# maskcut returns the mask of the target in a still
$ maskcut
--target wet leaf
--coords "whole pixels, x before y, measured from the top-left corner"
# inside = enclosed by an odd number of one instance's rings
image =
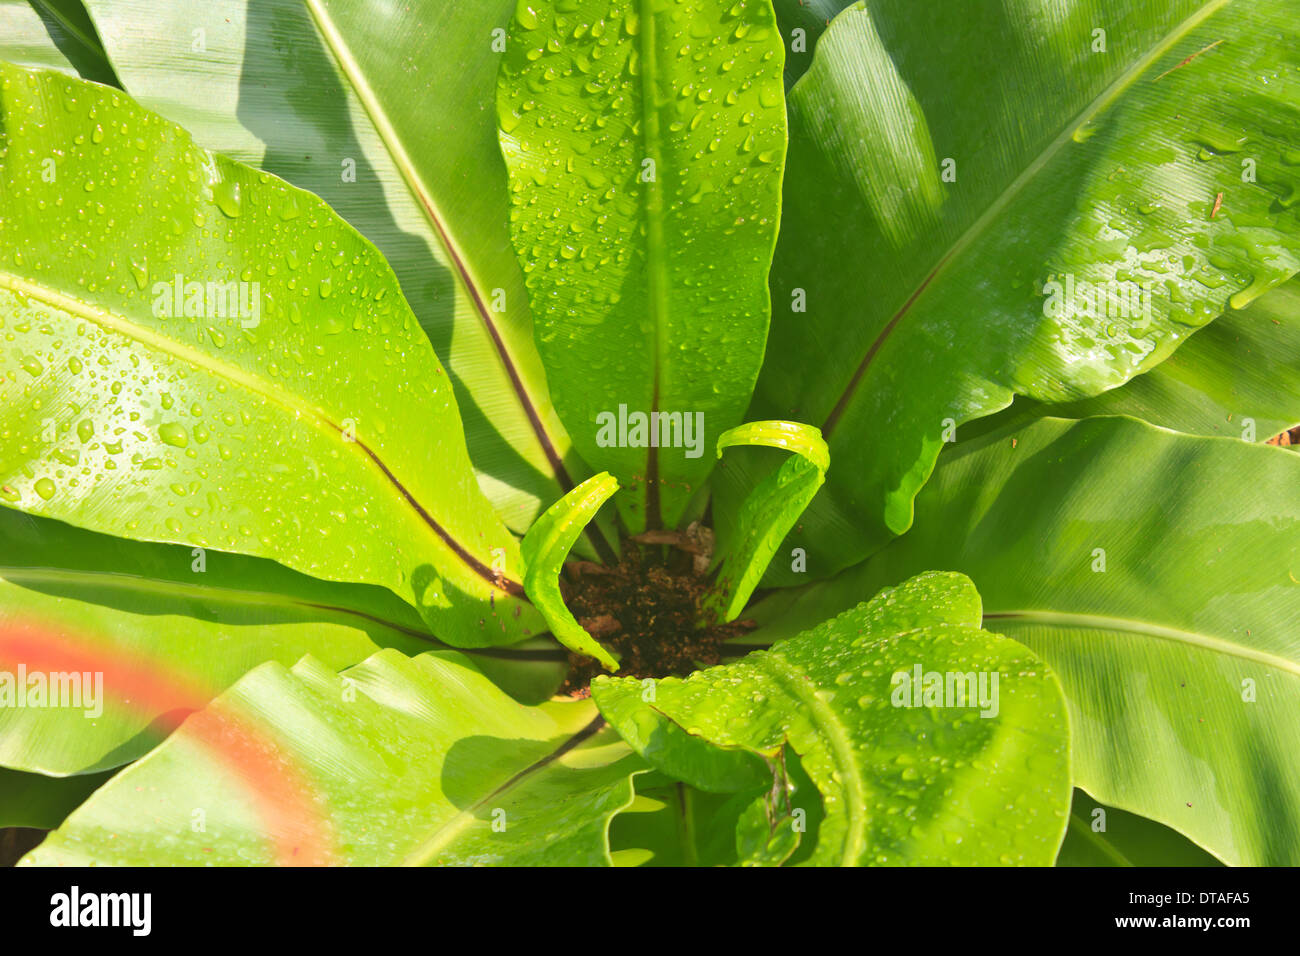
[[[972,0],[957,17],[947,5],[871,1],[842,11],[816,42],[816,56],[789,95],[791,139],[781,231],[771,277],[774,307],[767,357],[748,416],[799,420],[821,427],[836,466],[786,544],[809,554],[806,573],[775,562],[764,583],[791,587],[856,563],[911,526],[914,497],[958,426],[1004,408],[1016,394],[1051,403],[1079,400],[1112,389],[1169,357],[1191,334],[1230,309],[1241,309],[1300,269],[1297,232],[1300,48],[1292,0],[1114,0],[1103,7]],[[758,455],[738,450],[719,474],[715,509],[734,508],[763,474]]]
[[[534,313],[535,333],[557,411],[586,462],[615,475],[626,489],[617,502],[631,531],[677,524],[689,499],[713,468],[709,451],[721,433],[741,420],[761,361],[770,308],[766,283],[779,217],[779,198],[786,139],[781,42],[769,3],[754,0],[692,0],[669,4],[641,4],[625,0],[575,0],[571,3],[521,3],[511,24],[497,92],[501,146],[510,174],[510,230]]]
[[[870,561],[826,583],[779,596],[759,617],[767,624],[746,639],[776,641],[859,601],[860,595],[937,564],[968,574],[984,599],[984,623],[1028,646],[1060,675],[1074,728],[1073,781],[1102,802],[1169,825],[1230,865],[1296,865],[1300,860],[1300,793],[1293,784],[1300,721],[1300,649],[1295,624],[1300,612],[1300,457],[1289,450],[1232,439],[1185,436],[1121,417],[1077,420],[1042,419],[958,445],[919,497],[916,527]]]
[[[1051,864],[1064,834],[1070,797],[1069,727],[1058,681],[1039,659],[1017,642],[979,629],[981,600],[969,580],[957,574],[927,573],[882,593],[833,619],[740,661],[657,682],[653,699],[640,705],[674,722],[690,736],[723,748],[755,754],[771,762],[778,781],[766,810],[773,827],[769,841],[755,840],[754,807],[746,811],[745,840],[751,862],[774,862],[794,851],[775,831],[800,821],[799,808],[782,805],[779,760],[784,747],[794,749],[825,804],[816,847],[805,862],[816,865],[962,865]],[[593,699],[621,731],[632,700],[643,699],[639,680],[601,677],[592,682]],[[644,757],[669,776],[679,776],[678,750],[642,750]]]
[[[600,644],[574,617],[565,604],[559,585],[559,578],[564,562],[584,528],[592,521],[602,504],[619,490],[618,481],[606,472],[587,480],[549,508],[528,532],[521,545],[521,553],[528,566],[524,584],[528,595],[544,618],[554,637],[574,652],[596,658],[611,671],[619,669],[618,657]]]
[[[791,457],[750,492],[736,514],[725,512],[720,517],[735,522],[719,529],[721,559],[716,572],[716,581],[708,598],[708,607],[723,621],[733,621],[744,609],[781,543],[823,483],[830,463],[827,447],[817,428],[790,422],[751,422],[729,430],[718,439],[719,458],[726,447],[763,445],[791,452]]]
[[[517,543],[493,512],[474,480],[449,382],[403,299],[395,277],[376,249],[313,196],[194,145],[187,133],[108,88],[46,72],[0,66],[4,150],[0,155],[0,362],[0,504],[112,534],[267,557],[320,578],[383,585],[419,607],[441,639],[466,646],[514,642],[539,629],[540,619],[523,603]],[[505,556],[505,575],[493,574],[494,553]]]
[[[608,865],[607,820],[633,800],[632,778],[645,764],[601,724],[590,701],[524,707],[507,697],[458,653],[440,651],[409,659],[395,651],[383,651],[340,675],[308,657],[290,669],[271,662],[249,673],[154,751],[112,779],[22,862],[31,865],[252,865],[279,864],[420,865]]]
[[[274,174],[318,196],[377,247],[395,271],[406,298],[451,379],[481,488],[512,531],[522,534],[545,506],[587,474],[553,410],[535,345],[524,282],[507,235],[506,175],[497,142],[494,105],[499,54],[495,33],[508,25],[516,0],[485,0],[453,4],[440,0],[371,4],[342,0],[285,3],[209,0],[198,6],[162,0],[85,0],[125,88],[137,101],[189,130],[199,144]]]

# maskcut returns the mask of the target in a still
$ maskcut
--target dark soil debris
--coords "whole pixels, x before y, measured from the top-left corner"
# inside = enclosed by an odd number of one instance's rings
[[[700,603],[708,587],[690,547],[667,547],[669,541],[643,541],[626,541],[622,561],[615,567],[593,565],[589,562],[570,562],[561,583],[566,603],[580,624],[620,658],[623,666],[618,675],[641,677],[681,676],[721,661],[720,645],[729,638],[755,629],[753,621],[740,621],[700,629]],[[606,671],[595,659],[570,653],[570,670],[559,693],[575,697],[587,697],[590,680]]]

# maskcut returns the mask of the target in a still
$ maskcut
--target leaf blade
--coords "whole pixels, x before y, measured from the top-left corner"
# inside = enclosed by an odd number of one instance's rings
[[[792,456],[751,491],[734,515],[726,509],[719,516],[724,523],[718,529],[720,561],[715,582],[705,603],[721,621],[733,621],[744,609],[780,545],[823,484],[829,465],[829,450],[818,428],[794,423],[769,421],[743,424],[720,435],[717,452],[720,459],[726,447],[762,445],[792,451]]]
[[[1244,309],[1232,311],[1192,334],[1173,356],[1115,390],[1075,403],[1043,404],[1021,399],[1007,410],[977,424],[981,433],[1005,427],[1012,422],[1027,423],[1032,417],[1082,418],[1113,415],[1129,416],[1181,432],[1206,436],[1236,437],[1263,442],[1300,422],[1300,371],[1290,357],[1300,353],[1300,282],[1293,280],[1262,295]],[[971,436],[973,430],[966,430],[961,438]]]
[[[506,697],[457,653],[436,652],[412,659],[384,650],[340,676],[307,657],[291,670],[269,663],[248,674],[153,752],[114,778],[23,861],[24,865],[76,864],[189,864],[262,865],[270,863],[513,865],[608,865],[607,820],[633,800],[631,777],[644,767],[625,746],[593,724],[594,708],[587,702],[524,707]],[[194,807],[206,808],[205,834],[190,826]],[[153,795],[149,814],[141,814],[139,786]],[[276,789],[277,774],[302,786]],[[353,700],[340,692],[354,687]]]
[[[1051,863],[1064,834],[1069,800],[1069,729],[1058,682],[1025,648],[1005,638],[978,630],[980,599],[968,579],[955,574],[925,573],[797,636],[737,662],[698,672],[685,680],[660,679],[652,708],[715,746],[741,749],[773,760],[787,743],[799,754],[804,769],[821,792],[825,810],[818,845],[806,862],[814,865]],[[910,680],[913,662],[924,671],[991,669],[1003,672],[990,720],[979,720],[974,712],[944,718],[914,709],[907,693],[899,703],[899,674]],[[592,683],[592,695],[602,710],[639,692],[633,681],[601,677]],[[999,824],[1009,804],[1026,824],[1015,833]]]
[[[329,0],[275,6],[238,0],[217,0],[196,11],[158,0],[89,0],[87,4],[127,89],[137,100],[185,127],[206,147],[262,168],[320,196],[378,247],[393,266],[415,313],[451,377],[481,487],[513,531],[523,534],[546,502],[569,490],[581,467],[548,398],[544,373],[536,352],[522,279],[506,233],[505,177],[490,112],[497,68],[492,31],[508,22],[514,0],[451,7],[433,0],[369,9]]]
[[[26,0],[3,0],[0,4],[0,61],[14,62],[27,67],[51,69],[98,82],[116,86],[116,81],[96,37],[79,3],[60,2],[41,0],[31,3]]]
[[[78,806],[112,775],[107,773],[78,777],[58,778],[0,768],[0,828],[18,827],[47,830],[56,828]]]
[[[511,235],[526,274],[539,352],[548,371],[556,407],[586,462],[614,474],[627,489],[620,511],[632,532],[675,523],[713,463],[695,449],[678,450],[693,423],[700,449],[741,418],[761,359],[769,306],[764,279],[775,239],[785,138],[780,77],[782,46],[768,4],[695,0],[678,7],[584,1],[574,4],[521,6],[514,20],[500,76],[498,102],[502,150],[511,178]],[[649,436],[608,439],[606,417],[628,413],[645,417],[658,413],[677,416],[675,441],[656,441]],[[716,262],[702,267],[698,257],[705,248]]]
[[[1100,807],[1085,791],[1076,789],[1066,838],[1056,862],[1056,866],[1180,866],[1213,867],[1222,866],[1221,862],[1176,832],[1154,821],[1111,807]]]
[[[1230,439],[1180,435],[1125,418],[1045,419],[991,434],[956,447],[918,499],[917,526],[868,562],[831,580],[775,602],[760,616],[768,625],[749,636],[756,641],[779,639],[911,569],[941,564],[969,575],[979,586],[989,624],[1038,652],[1061,677],[1075,730],[1075,783],[1103,802],[1170,826],[1231,865],[1285,864],[1300,859],[1295,823],[1300,817],[1300,794],[1288,775],[1300,696],[1300,652],[1291,623],[1300,609],[1295,495],[1300,463],[1291,451]]]
[[[557,640],[576,653],[595,658],[611,671],[619,669],[619,659],[583,628],[568,609],[559,586],[559,577],[565,560],[579,536],[607,500],[619,490],[618,480],[607,473],[600,473],[585,481],[547,509],[525,536],[521,546],[521,554],[527,566],[524,582],[526,592],[546,621]]]
[[[9,374],[0,381],[0,409],[5,427],[23,438],[0,451],[0,504],[142,539],[177,542],[269,557],[316,576],[387,586],[421,608],[445,640],[473,645],[517,641],[537,619],[517,599],[522,585],[492,572],[490,552],[502,548],[518,575],[518,546],[474,486],[450,385],[401,298],[395,278],[375,249],[314,197],[194,146],[188,135],[111,90],[52,74],[4,67],[6,268],[0,275]],[[19,229],[39,211],[17,197],[47,196],[38,228]],[[152,190],[170,175],[179,181],[155,208]],[[59,155],[52,182],[41,156]],[[282,512],[279,501],[298,501],[302,511]],[[303,516],[309,516],[315,540],[303,536]],[[417,441],[402,433],[418,419]],[[395,361],[411,380],[392,374]],[[134,226],[114,229],[119,216]]]
[[[430,634],[416,611],[382,588],[327,583],[301,575],[268,561],[183,547],[133,542],[0,508],[0,665],[3,669],[0,714],[0,765],[59,777],[114,767],[142,756],[186,713],[203,705],[248,670],[270,659],[289,666],[307,652],[336,670],[353,665],[385,646],[413,653],[447,647]],[[478,657],[481,669],[508,692],[531,703],[549,698],[563,677],[563,657],[539,647],[501,649],[499,658]],[[59,674],[82,673],[80,702],[72,695],[58,706],[20,707],[12,695],[21,692],[20,668],[45,675],[48,688]],[[40,635],[39,643],[29,646],[23,636]]]
[[[1242,157],[1281,157],[1293,121],[1291,89],[1262,89],[1255,66],[1293,77],[1293,20],[1276,0],[1173,4],[1115,3],[1105,35],[1106,52],[1094,52],[1096,23],[1080,8],[1042,18],[1028,8],[978,2],[959,25],[940,10],[873,3],[843,11],[820,39],[813,64],[791,93],[793,148],[783,230],[771,277],[777,303],[801,288],[810,304],[807,313],[775,310],[769,355],[750,414],[821,422],[838,466],[790,543],[822,552],[815,573],[826,574],[862,558],[910,525],[913,496],[928,477],[949,429],[1004,407],[1016,393],[1051,402],[1079,399],[1113,387],[1167,357],[1188,333],[1296,272],[1294,212],[1281,162],[1256,182],[1243,181]],[[1151,283],[1150,316],[1050,315],[1039,287],[1068,275],[1105,289]],[[721,494],[735,501],[740,469],[730,468]],[[773,568],[768,584],[792,586],[799,578]],[[1218,40],[1225,41],[1181,69],[1168,70]],[[861,238],[849,250],[837,237],[851,230]],[[880,184],[917,183],[897,196]],[[864,281],[886,293],[860,294]]]

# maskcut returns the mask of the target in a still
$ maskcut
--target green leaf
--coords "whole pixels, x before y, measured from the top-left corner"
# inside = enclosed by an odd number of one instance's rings
[[[800,845],[802,832],[793,816],[781,813],[778,796],[775,800],[772,794],[763,793],[755,796],[742,810],[737,821],[736,832],[738,864],[744,866],[782,866]]]
[[[603,691],[596,698],[605,719],[650,765],[671,777],[705,793],[727,793],[768,789],[772,785],[773,773],[764,759],[746,750],[721,748],[695,734],[689,733],[655,707],[659,680],[648,679],[632,679]]]
[[[984,599],[984,622],[1032,648],[1061,677],[1074,727],[1074,782],[1099,800],[1171,826],[1231,865],[1294,865],[1300,862],[1300,790],[1295,781],[1300,705],[1300,553],[1300,458],[1283,449],[1231,439],[1183,436],[1121,417],[1072,421],[1049,419],[985,436],[952,449],[918,499],[914,529],[867,562],[829,582],[786,595],[756,614],[767,626],[746,636],[754,642],[777,640],[925,567],[947,567],[971,576]]]
[[[1017,422],[1023,424],[1036,417],[1084,418],[1102,415],[1127,415],[1178,431],[1201,435],[1234,437],[1263,442],[1300,422],[1300,365],[1294,359],[1300,352],[1300,281],[1293,280],[1265,294],[1243,310],[1233,311],[1194,333],[1178,351],[1160,365],[1112,391],[1078,402],[1053,405],[1022,399],[1003,412],[982,421],[959,435],[961,440]]]
[[[611,671],[618,670],[619,658],[606,649],[582,627],[567,608],[559,586],[559,578],[563,564],[578,537],[600,508],[619,488],[619,482],[607,473],[601,473],[587,480],[549,508],[523,538],[521,549],[527,569],[524,581],[526,592],[546,621],[554,637],[572,651],[597,659]]]
[[[121,765],[144,754],[189,711],[198,708],[253,667],[271,659],[289,666],[307,652],[336,670],[355,664],[384,646],[414,653],[445,646],[428,633],[415,611],[381,588],[328,583],[297,574],[269,561],[183,547],[138,543],[89,532],[58,522],[0,508],[0,670],[13,675],[20,664],[30,673],[90,672],[102,679],[89,710],[103,712],[89,719],[86,707],[0,707],[0,765],[62,776]],[[545,649],[496,649],[501,658],[477,657],[481,668],[512,694],[530,702],[547,699],[561,680],[564,665]]]
[[[51,69],[109,85],[117,85],[94,30],[78,0],[0,0],[0,61],[12,62],[26,67]]]
[[[498,100],[501,146],[510,175],[510,233],[524,269],[539,347],[557,410],[587,463],[613,473],[628,491],[619,498],[621,513],[632,532],[675,523],[714,464],[701,452],[743,416],[761,362],[770,307],[765,281],[777,232],[786,135],[780,38],[766,0],[688,0],[673,4],[607,0],[519,3],[500,72]]]
[[[659,774],[649,773],[636,777],[637,796],[631,805],[612,820],[610,832],[610,847],[617,865],[663,867],[735,865],[737,859],[734,836],[739,814],[751,796],[700,792],[681,783],[665,782]]]
[[[515,0],[480,0],[469,5],[430,0],[377,5],[331,0],[290,3],[208,0],[199,6],[162,0],[86,0],[125,89],[142,104],[189,130],[200,145],[266,170],[317,195],[382,251],[451,378],[481,487],[512,530],[523,533],[546,503],[567,491],[582,468],[552,408],[535,346],[523,279],[507,235],[506,177],[497,141],[493,108],[498,60],[493,31],[507,25]]]
[[[817,39],[823,34],[833,18],[847,7],[852,5],[856,0],[773,0],[775,14],[787,47],[785,73],[787,89],[805,73],[811,63]],[[802,31],[801,36],[793,31]]]
[[[1300,36],[1292,0],[1122,0],[1043,11],[1042,5],[970,0],[956,17],[948,5],[876,1],[843,11],[820,38],[814,62],[789,95],[791,142],[781,235],[772,270],[774,312],[765,365],[748,415],[820,424],[837,466],[788,543],[808,550],[808,572],[802,578],[777,562],[764,583],[788,586],[856,563],[911,525],[913,501],[952,428],[1005,407],[1016,393],[1047,402],[1074,401],[1115,387],[1167,357],[1193,331],[1228,309],[1241,308],[1298,269],[1295,144],[1300,141]],[[1117,292],[1151,291],[1126,318],[1107,306],[1061,311],[1049,283],[1073,280]],[[738,453],[720,481],[718,508],[734,508],[756,481],[755,456]]]
[[[651,707],[695,736],[721,747],[744,750],[774,761],[788,742],[822,795],[825,813],[816,849],[806,861],[813,864],[1050,864],[1064,834],[1069,798],[1069,728],[1058,682],[1042,663],[1016,642],[980,630],[980,597],[960,574],[924,574],[768,650],[682,678],[659,679]],[[947,713],[942,700],[915,707],[906,689],[916,667],[923,673],[985,675],[983,702],[951,700],[960,710]],[[601,677],[592,683],[593,698],[605,714],[642,693],[637,680]]]
[[[1056,866],[1119,867],[1152,866],[1216,867],[1222,865],[1218,860],[1173,830],[1157,822],[1111,807],[1100,806],[1083,791],[1075,789],[1068,830],[1056,862]]]
[[[19,827],[47,830],[55,828],[111,776],[111,772],[63,778],[58,778],[0,768],[0,828]]]
[[[0,314],[6,333],[0,349],[0,503],[108,533],[269,557],[319,578],[384,585],[419,607],[441,639],[465,647],[514,642],[539,629],[540,619],[524,604],[517,544],[476,487],[448,380],[405,303],[395,277],[373,247],[312,195],[194,146],[188,134],[107,88],[48,73],[1,66],[3,149],[0,159]]]
[[[524,707],[506,696],[456,652],[434,652],[411,659],[387,649],[340,676],[308,657],[289,670],[272,662],[252,671],[151,753],[113,778],[23,862],[38,865],[256,865],[269,863],[371,865],[403,864],[608,865],[608,820],[634,799],[631,777],[645,766],[601,722],[589,700]]]
[[[733,621],[745,607],[781,543],[823,483],[830,463],[828,449],[817,428],[790,422],[769,421],[745,424],[729,430],[718,438],[718,457],[726,447],[763,445],[789,451],[794,454],[752,490],[735,514],[724,512],[728,525],[718,528],[720,561],[716,582],[707,600],[707,606],[723,621]]]
[[[713,793],[697,790],[683,783],[664,780],[664,775],[655,771],[636,777],[637,800],[612,821],[610,832],[611,851],[620,865],[673,866],[731,866],[752,864],[760,853],[766,855],[765,865],[777,865],[791,857],[785,850],[795,850],[794,861],[809,854],[817,836],[822,815],[820,795],[803,770],[796,754],[787,749],[783,755],[786,792],[774,793],[770,777],[758,787],[737,793]],[[789,817],[770,819],[764,809],[774,795],[780,807],[797,807],[804,811],[797,830]]]

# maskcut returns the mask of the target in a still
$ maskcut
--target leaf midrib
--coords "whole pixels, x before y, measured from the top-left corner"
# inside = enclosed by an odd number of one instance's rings
[[[1078,813],[1072,809],[1069,818],[1069,827],[1077,833],[1079,837],[1089,842],[1101,853],[1120,867],[1131,867],[1135,866],[1113,843],[1092,830],[1090,825]]]
[[[363,618],[395,631],[442,645],[431,633],[391,621],[378,615],[334,604],[300,600],[278,592],[264,592],[206,584],[188,583],[116,571],[0,565],[0,582],[6,582],[22,587],[63,584],[107,589],[152,596],[160,596],[253,607],[273,607],[289,610],[313,610]]]
[[[439,825],[422,843],[401,861],[401,866],[424,866],[429,864],[438,852],[447,846],[478,819],[478,812],[487,806],[490,801],[516,788],[524,782],[573,750],[600,731],[605,725],[604,717],[598,714],[585,726],[565,739],[559,746],[512,776],[495,788]]]
[[[1077,612],[1063,612],[1040,610],[1018,609],[984,613],[984,623],[994,620],[1019,620],[1027,622],[1108,632],[1130,633],[1186,645],[1279,669],[1300,678],[1300,663],[1264,651],[1241,646],[1215,636],[1166,626],[1139,619]]]
[[[367,113],[376,132],[420,210],[438,236],[454,267],[457,280],[472,300],[475,312],[488,335],[511,384],[514,395],[527,416],[531,429],[553,472],[553,476],[564,492],[571,490],[574,485],[541,419],[537,406],[519,374],[517,364],[491,314],[466,257],[454,239],[443,215],[419,174],[401,139],[334,22],[323,8],[320,0],[305,0],[306,7],[326,47],[330,51],[340,74]]]
[[[655,42],[654,0],[638,0],[638,15],[640,23],[640,79],[642,118],[641,127],[644,156],[652,161],[655,179],[650,183],[642,183],[642,208],[646,223],[646,251],[648,283],[647,302],[652,332],[652,382],[651,413],[660,410],[663,365],[667,342],[668,290],[664,220],[664,202],[660,175],[663,170],[660,129],[655,86],[658,60]],[[661,522],[659,498],[657,448],[652,444],[646,451],[646,504],[645,513],[647,528],[657,528]]]
[[[167,337],[101,307],[81,301],[56,290],[0,270],[0,288],[37,300],[50,307],[80,318],[223,379],[240,389],[252,393],[281,408],[298,420],[305,420],[318,430],[331,436],[344,434],[343,427],[332,420],[323,409],[280,387],[266,382],[238,367],[191,346]],[[403,498],[424,524],[461,562],[482,579],[517,596],[525,594],[522,585],[499,574],[478,559],[434,518],[367,444],[359,438],[343,445],[353,449]]]
[[[82,47],[83,51],[104,67],[111,75],[115,75],[111,64],[105,56],[100,46],[84,33],[82,29],[54,5],[46,0],[32,0],[33,4],[45,12],[56,21],[65,33]]]
[[[380,615],[341,605],[301,600],[279,592],[263,592],[209,585],[190,584],[122,572],[40,567],[0,566],[0,583],[8,582],[18,587],[45,584],[81,585],[149,595],[159,595],[252,607],[279,607],[287,610],[301,609],[358,618],[428,643],[433,651],[449,651],[468,656],[534,662],[566,662],[564,648],[524,648],[507,646],[461,647],[444,642],[428,631],[393,621]]]
[[[830,706],[809,689],[815,682],[805,671],[778,654],[769,654],[763,661],[762,668],[782,686],[788,696],[792,697],[807,707],[813,724],[822,729],[823,739],[828,743],[835,761],[839,766],[848,822],[846,839],[840,862],[840,866],[856,866],[864,851],[867,822],[865,811],[867,799],[862,782],[862,772],[849,731]]]
[[[1234,0],[1210,0],[1202,8],[1181,22],[1143,56],[1138,59],[1067,124],[1062,130],[993,201],[981,216],[964,231],[960,237],[943,252],[933,269],[925,276],[874,339],[821,427],[823,435],[829,438],[851,402],[884,343],[938,277],[986,231],[1011,202],[1042,170],[1072,138],[1075,131],[1105,109],[1142,74],[1149,70],[1160,57],[1204,21]],[[796,86],[807,82],[807,74]]]

